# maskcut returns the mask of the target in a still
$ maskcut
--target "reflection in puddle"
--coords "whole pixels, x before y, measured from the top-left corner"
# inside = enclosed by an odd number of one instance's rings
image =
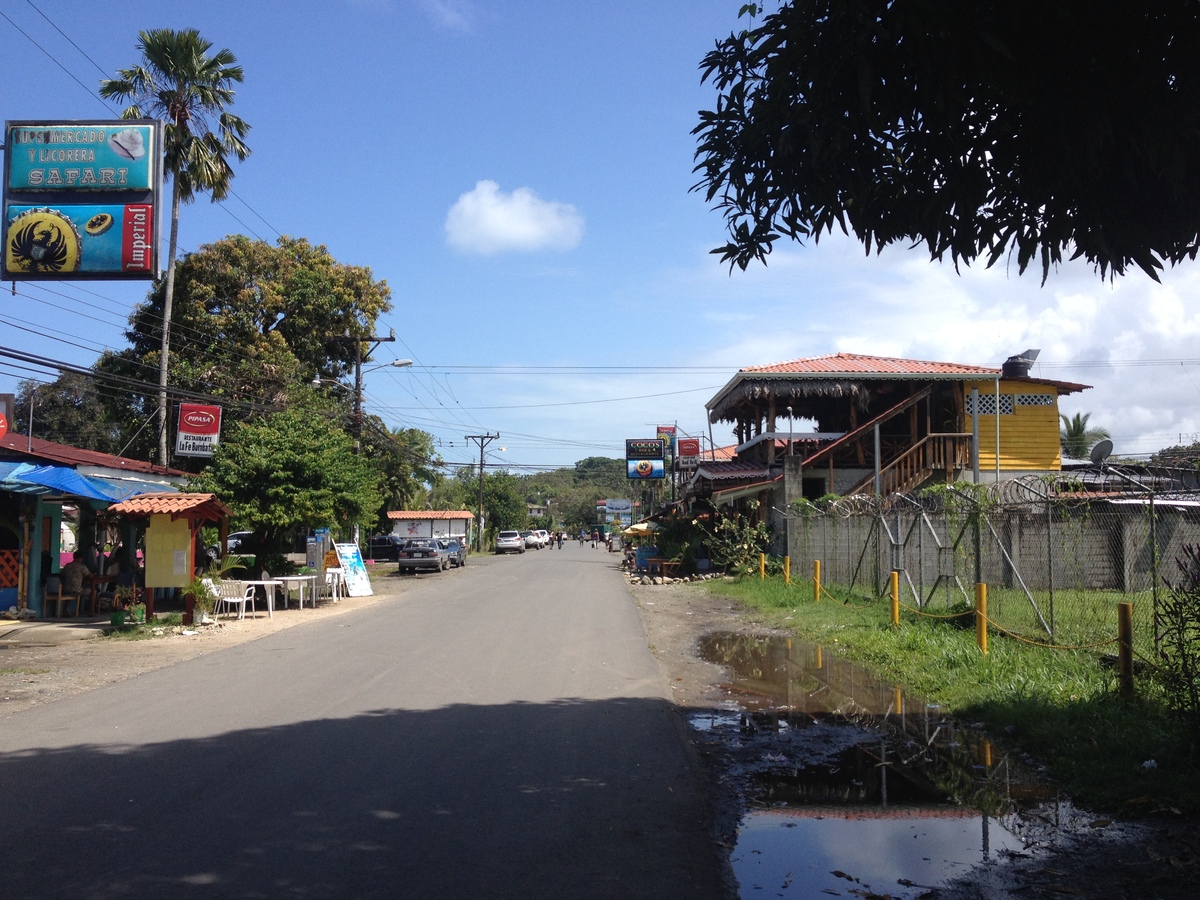
[[[819,647],[781,636],[717,633],[701,639],[700,656],[728,668],[725,709],[694,715],[691,723],[714,743],[720,741],[750,811],[742,819],[731,862],[744,898],[759,890],[781,897],[871,896],[917,897],[999,854],[1025,849],[1028,837],[1014,812],[1017,804],[1051,800],[1034,778],[1027,777],[1006,758],[999,758],[982,732],[959,728],[942,717],[939,707],[905,694]]]
[[[731,862],[743,899],[758,891],[785,898],[880,895],[895,897],[917,897],[957,876],[964,874],[998,850],[1021,850],[1022,842],[977,812],[897,807],[885,811],[853,809],[810,811],[787,809],[753,812],[743,818]]]

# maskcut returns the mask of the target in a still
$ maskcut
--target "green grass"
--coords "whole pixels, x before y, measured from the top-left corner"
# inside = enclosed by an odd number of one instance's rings
[[[888,604],[834,590],[814,604],[810,584],[783,585],[782,581],[748,578],[733,582],[707,581],[704,588],[732,598],[757,611],[768,624],[789,629],[799,637],[830,647],[881,677],[942,706],[962,722],[981,722],[999,739],[1018,746],[1047,764],[1049,771],[1077,801],[1094,808],[1130,812],[1170,808],[1189,814],[1200,814],[1200,760],[1197,756],[1197,737],[1166,709],[1159,687],[1148,676],[1137,679],[1137,698],[1127,701],[1118,697],[1115,673],[1102,656],[1115,650],[1110,646],[1089,650],[1054,650],[991,633],[987,656],[978,651],[972,619],[967,627],[902,611],[900,628],[890,627]],[[1151,759],[1156,767],[1143,767]]]
[[[5,675],[40,675],[49,673],[51,669],[23,667],[0,667],[0,676]]]
[[[183,612],[170,612],[166,613],[157,613],[146,625],[138,625],[127,620],[125,625],[120,627],[107,627],[101,633],[101,639],[112,640],[145,640],[155,638],[159,636],[154,633],[154,629],[159,628],[168,630],[182,625]]]

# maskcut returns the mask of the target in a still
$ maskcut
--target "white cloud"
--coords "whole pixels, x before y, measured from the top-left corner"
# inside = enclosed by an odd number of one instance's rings
[[[419,4],[436,24],[444,28],[455,31],[470,31],[476,16],[474,5],[464,0],[419,0]]]
[[[445,222],[447,242],[459,252],[487,255],[508,251],[569,250],[579,245],[584,232],[584,220],[573,205],[540,199],[530,188],[521,187],[505,195],[494,181],[480,180],[472,191],[462,194],[450,209]]]

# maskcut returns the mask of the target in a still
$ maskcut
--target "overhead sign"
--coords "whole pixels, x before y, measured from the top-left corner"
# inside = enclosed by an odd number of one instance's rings
[[[689,438],[679,438],[677,441],[677,457],[680,468],[694,468],[698,466],[700,454],[700,443],[699,439]]]
[[[180,403],[179,419],[175,452],[177,456],[211,457],[219,442],[221,419],[221,407],[187,403]]]
[[[664,457],[664,440],[657,439],[626,439],[626,460],[652,460],[656,459],[661,461]]]
[[[67,122],[8,121],[5,126],[5,158],[2,279],[151,279],[158,275],[163,167],[162,124],[156,120],[128,120]]]
[[[642,459],[638,460],[632,459],[627,459],[627,479],[663,479],[665,475],[664,460],[660,459]]]

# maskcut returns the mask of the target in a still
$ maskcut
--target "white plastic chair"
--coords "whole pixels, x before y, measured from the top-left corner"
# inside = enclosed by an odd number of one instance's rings
[[[217,585],[218,598],[214,610],[214,614],[218,613],[222,606],[231,613],[236,606],[238,613],[238,619],[244,619],[247,604],[249,604],[252,612],[254,612],[255,592],[254,587],[237,581],[223,581]]]
[[[325,570],[323,582],[320,590],[322,596],[329,596],[333,602],[338,602],[345,594],[345,583],[343,570],[339,568],[330,568]]]

